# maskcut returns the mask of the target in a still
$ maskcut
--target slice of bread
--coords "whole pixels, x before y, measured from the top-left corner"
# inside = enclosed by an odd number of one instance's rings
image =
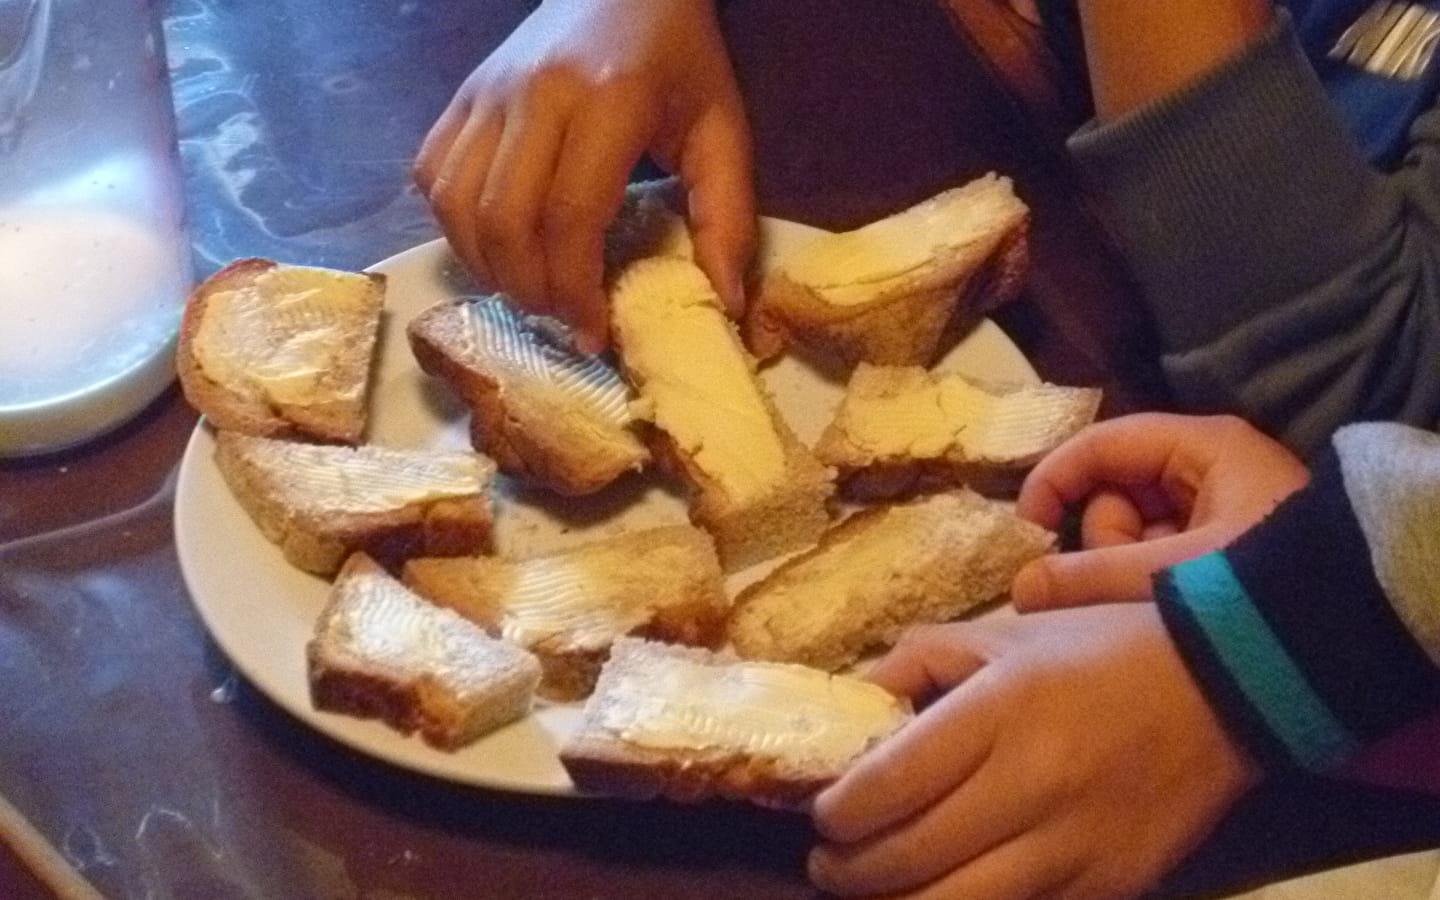
[[[604,261],[606,273],[613,276],[640,259],[661,256],[677,256],[688,259],[693,258],[694,250],[685,216],[684,188],[679,178],[672,177],[634,183],[627,185],[620,210],[604,232]]]
[[[793,665],[736,661],[731,655],[631,639],[618,641],[585,708],[581,727],[560,749],[560,760],[580,791],[642,799],[664,796],[685,802],[720,796],[775,807],[794,807],[842,774],[856,758],[901,728],[910,717],[909,705],[872,683]]]
[[[334,573],[351,553],[363,550],[391,567],[412,556],[468,555],[489,549],[492,522],[490,488],[495,464],[472,452],[391,450],[372,446],[344,447],[275,440],[222,431],[216,433],[216,464],[234,496],[267,538],[280,547],[286,559],[300,569],[322,575]]]
[[[989,495],[1014,493],[1031,466],[1094,419],[1102,396],[1100,390],[1042,384],[985,384],[956,373],[931,372],[919,367],[880,367],[862,363],[853,372],[837,414],[816,445],[816,456],[839,471],[843,492],[852,499],[872,501],[966,485]]]
[[[576,700],[588,695],[614,640],[630,633],[681,643],[714,646],[722,636],[729,602],[712,539],[697,528],[680,525],[633,532],[576,546],[560,552],[517,561],[494,558],[413,559],[404,568],[404,581],[420,594],[538,655],[545,672],[541,693],[554,700]]]
[[[793,436],[756,375],[754,360],[745,350],[706,276],[693,262],[675,257],[656,257],[635,262],[619,277],[611,293],[613,332],[622,367],[641,397],[636,410],[656,424],[655,456],[691,488],[691,518],[713,535],[727,572],[811,544],[828,523],[827,503],[833,491],[833,473]]]
[[[243,259],[233,263],[199,284],[187,303],[177,348],[177,373],[187,401],[217,428],[266,437],[308,439],[332,443],[357,444],[366,425],[370,374],[384,303],[385,276],[281,264],[265,259]]]
[[[365,554],[355,554],[341,568],[306,649],[311,701],[317,709],[383,721],[404,734],[418,733],[429,745],[451,752],[528,713],[540,675],[540,665],[527,651],[488,636],[482,629],[453,612],[435,606],[415,595]]]
[[[519,314],[498,296],[446,301],[426,309],[408,324],[407,332],[412,351],[424,371],[445,381],[471,410],[472,444],[494,458],[501,470],[523,481],[572,496],[591,493],[608,485],[624,473],[641,469],[649,460],[649,451],[634,431],[628,405],[633,392],[605,359],[575,350],[559,325]]]
[[[1016,573],[1025,563],[1051,550],[1055,535],[1014,515],[1009,506],[964,489],[892,506],[870,508],[855,514],[826,533],[818,547],[788,560],[737,596],[727,631],[735,651],[743,658],[800,663],[831,671],[853,664],[866,652],[891,645],[911,625],[947,621],[1006,594]]]
[[[860,361],[891,365],[930,365],[983,316],[1018,294],[1028,269],[1028,208],[1013,193],[1010,180],[992,174],[949,190],[908,209],[855,230],[821,237],[771,264],[742,324],[747,345],[759,359],[767,359],[790,345],[852,365]]]

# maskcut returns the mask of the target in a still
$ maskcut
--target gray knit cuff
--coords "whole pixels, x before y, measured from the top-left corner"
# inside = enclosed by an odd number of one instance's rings
[[[1181,92],[1114,122],[1084,127],[1068,142],[1145,294],[1168,351],[1181,351],[1204,345],[1240,323],[1332,275],[1380,237],[1393,212],[1393,201],[1346,129],[1295,39],[1290,16],[1281,9],[1271,30],[1253,46]]]

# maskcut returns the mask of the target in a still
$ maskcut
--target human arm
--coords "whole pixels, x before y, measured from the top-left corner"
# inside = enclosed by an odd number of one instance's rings
[[[1290,15],[1280,11],[1265,35],[1169,96],[1123,115],[1092,123],[1071,139],[1070,148],[1138,282],[1163,343],[1163,363],[1176,397],[1190,409],[1239,411],[1305,454],[1319,449],[1337,425],[1360,418],[1392,418],[1429,426],[1440,417],[1440,356],[1432,352],[1440,335],[1440,243],[1433,238],[1440,213],[1440,112],[1431,109],[1415,120],[1403,158],[1389,173],[1371,165],[1295,39]]]
[[[743,273],[756,240],[750,137],[734,76],[723,43],[713,0],[546,0],[468,77],[428,135],[416,162],[415,174],[457,256],[485,287],[506,292],[529,311],[555,315],[575,325],[587,350],[603,347],[609,338],[602,266],[604,230],[620,207],[628,175],[645,152],[684,182],[697,261],[734,313],[743,305]]]

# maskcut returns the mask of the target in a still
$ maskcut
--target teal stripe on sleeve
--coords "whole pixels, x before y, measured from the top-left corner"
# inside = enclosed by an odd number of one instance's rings
[[[1170,570],[1178,601],[1188,607],[1213,649],[1246,697],[1299,765],[1314,772],[1332,768],[1359,748],[1359,743],[1314,690],[1253,603],[1222,552],[1216,552],[1174,566]]]

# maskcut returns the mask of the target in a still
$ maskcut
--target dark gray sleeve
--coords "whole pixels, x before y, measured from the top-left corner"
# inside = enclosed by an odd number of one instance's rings
[[[1178,399],[1191,409],[1240,411],[1304,453],[1319,449],[1333,430],[1348,420],[1384,418],[1430,427],[1440,420],[1440,112],[1431,109],[1412,126],[1410,151],[1397,173],[1383,174],[1371,167],[1336,111],[1292,34],[1290,18],[1282,11],[1269,35],[1231,62],[1180,94],[1105,127],[1087,126],[1069,144],[1141,286],[1162,337],[1165,369]]]

